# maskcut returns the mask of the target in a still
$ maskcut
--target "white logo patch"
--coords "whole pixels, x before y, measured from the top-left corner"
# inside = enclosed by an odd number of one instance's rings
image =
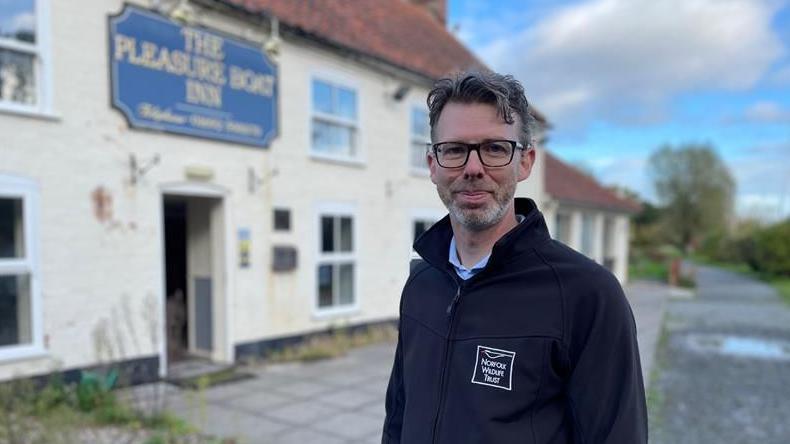
[[[512,386],[512,369],[516,352],[477,345],[477,350],[475,367],[471,382],[477,384],[499,388],[507,390],[511,390]]]

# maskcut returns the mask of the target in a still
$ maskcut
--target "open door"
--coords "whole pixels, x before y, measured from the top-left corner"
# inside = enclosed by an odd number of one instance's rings
[[[191,358],[220,359],[224,358],[222,342],[224,335],[217,333],[224,331],[224,237],[223,202],[221,198],[189,196],[164,195],[164,209],[167,351],[169,365]]]

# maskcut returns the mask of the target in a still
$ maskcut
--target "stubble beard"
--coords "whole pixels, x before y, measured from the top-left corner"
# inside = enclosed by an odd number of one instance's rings
[[[470,231],[483,231],[497,224],[504,218],[515,195],[516,181],[505,186],[496,188],[492,194],[494,200],[484,206],[470,207],[465,207],[459,204],[453,197],[453,193],[450,189],[444,188],[439,188],[438,193],[442,201],[453,219]]]

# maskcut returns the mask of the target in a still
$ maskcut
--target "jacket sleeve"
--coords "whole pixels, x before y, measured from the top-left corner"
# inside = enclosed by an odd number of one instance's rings
[[[570,333],[568,396],[569,408],[574,419],[575,442],[587,444],[609,443],[614,444],[626,443],[633,444],[647,443],[647,413],[643,380],[633,313],[617,280],[607,273],[604,279],[596,279],[595,290],[584,292],[588,297],[579,298],[568,323]]]
[[[382,444],[393,444],[400,443],[401,429],[403,420],[404,400],[404,396],[402,368],[402,358],[401,343],[399,338],[396,349],[395,358],[387,390],[385,404],[386,414],[382,438]]]

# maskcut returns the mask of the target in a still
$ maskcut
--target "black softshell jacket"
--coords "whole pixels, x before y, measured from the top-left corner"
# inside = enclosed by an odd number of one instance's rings
[[[494,245],[487,267],[467,281],[459,279],[447,259],[452,232],[447,216],[415,241],[415,249],[425,261],[413,268],[402,294],[398,346],[387,393],[383,443],[487,443],[609,443],[638,444],[647,442],[646,406],[633,315],[619,283],[611,273],[579,253],[550,238],[542,215],[530,199],[516,199],[516,212],[526,218]]]

